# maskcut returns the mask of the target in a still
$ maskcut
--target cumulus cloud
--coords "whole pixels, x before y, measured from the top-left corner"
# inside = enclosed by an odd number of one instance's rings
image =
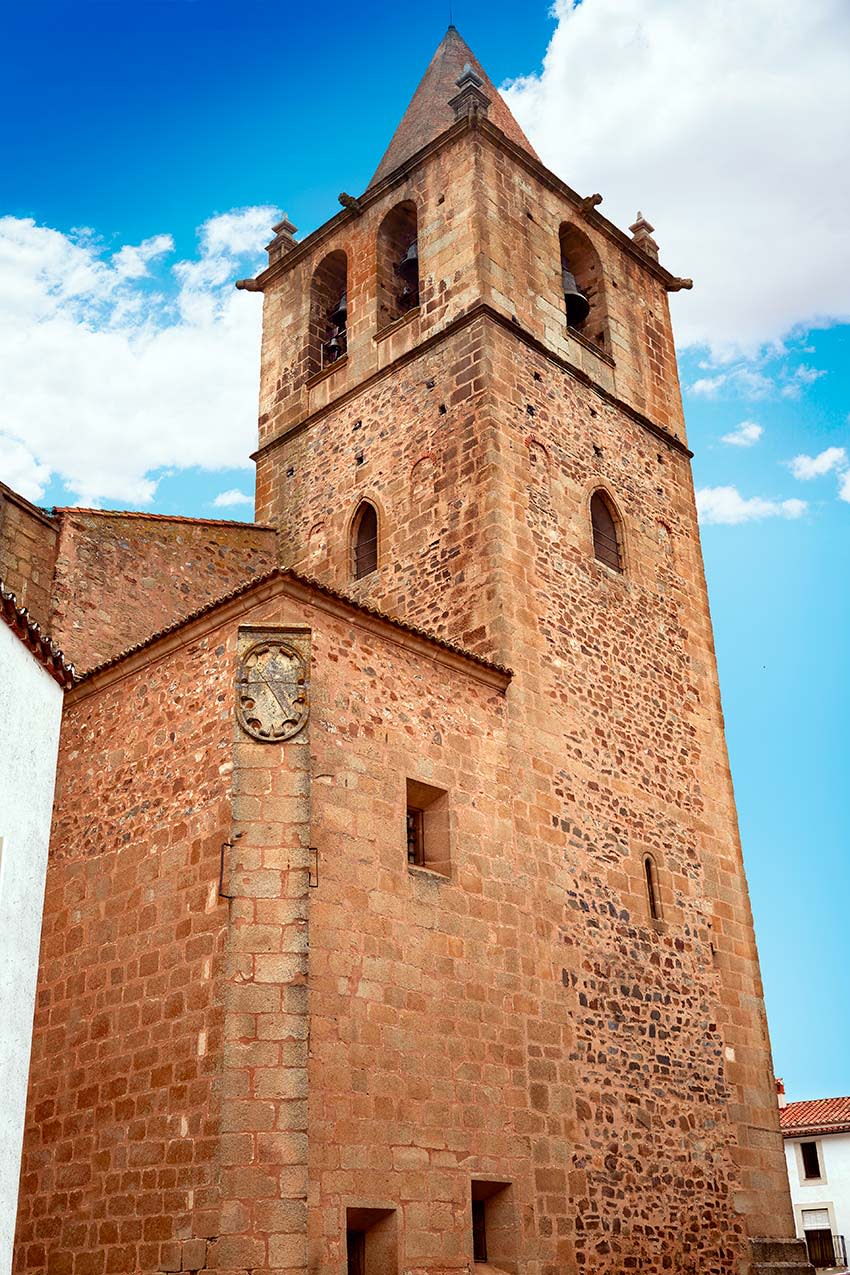
[[[59,477],[76,503],[147,504],[154,498],[158,473],[168,466],[214,469],[244,466],[255,442],[258,357],[261,315],[257,297],[233,289],[234,278],[260,265],[261,250],[280,211],[266,206],[238,209],[210,218],[200,229],[197,256],[167,265],[174,241],[165,233],[111,253],[88,231],[67,234],[22,218],[0,217],[0,478],[37,501],[52,476]]]
[[[245,493],[238,489],[230,489],[217,494],[212,503],[214,507],[223,508],[231,507],[241,505],[253,505],[253,497]]]
[[[833,446],[826,449],[814,457],[803,454],[794,457],[788,464],[794,477],[801,480],[810,480],[824,475],[834,470],[842,471],[848,467],[847,451],[844,447]]]
[[[733,525],[776,517],[795,519],[800,518],[807,508],[806,502],[798,499],[770,500],[759,497],[744,498],[733,485],[700,489],[697,493],[697,506],[700,520],[704,525],[713,524]]]
[[[850,503],[850,469],[841,476],[839,484],[839,498],[843,501]]]
[[[754,445],[760,440],[764,431],[762,426],[754,422],[743,420],[737,428],[721,437],[721,442],[729,445],[746,448]]]
[[[845,151],[850,92],[846,55],[850,33],[850,9],[845,0],[784,0],[779,22],[774,0],[590,0],[555,0],[557,25],[539,73],[512,82],[505,96],[545,162],[582,194],[598,190],[606,197],[602,210],[621,227],[628,227],[639,205],[654,223],[664,262],[675,272],[694,276],[695,291],[671,298],[679,344],[708,345],[719,358],[778,341],[794,329],[850,319],[850,238],[846,233],[846,208],[850,200],[850,166],[837,160]],[[793,180],[789,180],[788,159],[793,156]]]

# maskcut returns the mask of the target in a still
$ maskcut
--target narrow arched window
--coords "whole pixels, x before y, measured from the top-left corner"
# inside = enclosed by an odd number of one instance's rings
[[[649,914],[652,920],[661,920],[660,896],[656,865],[651,855],[645,855],[643,863]]]
[[[359,508],[352,526],[352,550],[354,579],[359,579],[375,571],[378,564],[378,518],[376,509],[371,503],[364,501]]]
[[[601,562],[618,572],[622,572],[622,556],[617,524],[611,506],[602,491],[596,491],[592,497],[590,507],[592,526],[594,556]]]

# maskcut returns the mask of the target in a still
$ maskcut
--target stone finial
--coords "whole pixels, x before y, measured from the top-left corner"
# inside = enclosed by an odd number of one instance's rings
[[[460,77],[456,82],[459,92],[449,100],[449,104],[453,109],[456,121],[466,118],[474,119],[480,116],[486,117],[491,100],[483,91],[483,81],[476,73],[469,62],[467,62]]]
[[[653,227],[644,217],[641,211],[638,211],[636,222],[629,227],[636,246],[653,259],[657,261],[659,256],[659,248],[657,243],[652,237]]]
[[[284,213],[283,218],[272,227],[275,237],[267,247],[271,264],[279,260],[296,246],[294,236],[297,229]]]

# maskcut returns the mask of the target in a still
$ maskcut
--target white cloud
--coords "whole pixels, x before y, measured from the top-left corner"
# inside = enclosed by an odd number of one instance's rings
[[[850,318],[850,237],[846,233],[846,209],[850,199],[850,165],[843,163],[850,98],[846,54],[850,33],[850,9],[845,0],[784,0],[779,21],[774,0],[570,0],[555,0],[557,24],[540,73],[514,82],[505,95],[545,162],[581,193],[603,192],[603,212],[625,229],[641,206],[655,226],[663,260],[674,272],[694,276],[695,290],[672,298],[679,344],[708,344],[715,353],[751,352],[793,330]],[[793,157],[793,180],[788,180],[788,157]]]
[[[839,484],[839,498],[843,501],[850,503],[850,469],[841,476]]]
[[[199,255],[168,268],[163,258],[174,249],[170,235],[161,234],[110,253],[88,232],[65,234],[27,219],[0,219],[0,478],[37,500],[53,474],[63,480],[73,500],[84,503],[147,504],[155,495],[158,472],[167,466],[214,469],[246,466],[256,437],[257,371],[261,317],[257,296],[234,290],[233,279],[261,264],[262,249],[280,212],[273,207],[250,207],[212,217],[199,229]]]
[[[253,497],[245,493],[238,489],[230,489],[217,494],[212,503],[216,507],[223,508],[246,504],[249,505],[253,504]]]
[[[744,498],[733,485],[702,489],[697,492],[697,506],[700,520],[704,525],[713,524],[732,525],[774,517],[793,519],[800,518],[807,508],[806,502],[798,499],[789,499],[781,501],[769,500],[760,497]]]
[[[49,467],[38,462],[29,450],[20,442],[0,435],[0,480],[26,498],[34,502],[40,500],[50,477]]]
[[[848,464],[846,449],[842,447],[829,447],[814,457],[803,454],[794,457],[788,464],[794,477],[801,480],[809,480],[826,474],[834,470],[843,471]]]
[[[738,447],[750,447],[756,444],[762,436],[764,431],[762,426],[754,422],[744,420],[735,430],[721,437],[721,442]]]
[[[787,382],[783,387],[781,392],[783,397],[795,399],[799,398],[803,387],[813,384],[819,379],[827,374],[826,369],[819,369],[801,364],[789,374]]]

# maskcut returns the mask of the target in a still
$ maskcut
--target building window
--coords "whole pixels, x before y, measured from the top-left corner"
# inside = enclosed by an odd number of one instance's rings
[[[386,327],[418,306],[420,294],[417,213],[414,203],[406,200],[391,210],[382,221],[377,238],[378,330]]]
[[[408,866],[416,868],[424,868],[447,878],[450,874],[449,816],[448,795],[446,791],[414,779],[406,779],[406,845]]]
[[[308,375],[312,375],[335,363],[347,354],[347,259],[344,252],[337,250],[325,257],[314,272],[310,289],[310,310],[308,342]]]
[[[818,1144],[813,1141],[808,1142],[801,1142],[800,1147],[805,1179],[819,1179],[823,1177],[820,1162]]]
[[[363,501],[359,507],[352,525],[352,566],[354,579],[359,579],[376,571],[378,564],[378,517],[376,508],[368,501]]]
[[[596,559],[617,572],[622,572],[622,554],[617,522],[614,515],[612,506],[605,494],[597,490],[592,497],[590,505],[594,554]]]
[[[518,1254],[515,1213],[512,1184],[502,1181],[473,1180],[471,1184],[471,1219],[473,1260],[475,1264],[485,1264],[509,1272],[516,1272]]]
[[[398,1275],[398,1252],[396,1211],[392,1209],[346,1208],[346,1275]]]
[[[646,855],[643,861],[646,891],[649,913],[652,920],[661,920],[660,895],[656,865],[652,856]]]
[[[561,278],[561,286],[568,328],[577,331],[601,349],[608,349],[607,311],[601,260],[586,234],[573,225],[564,222],[559,230]]]

